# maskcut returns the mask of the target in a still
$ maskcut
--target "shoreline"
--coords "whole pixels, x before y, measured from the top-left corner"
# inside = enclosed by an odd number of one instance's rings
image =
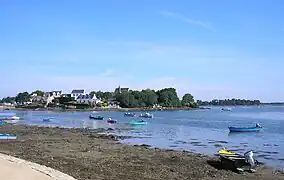
[[[0,110],[9,110],[28,111],[50,111],[69,112],[73,112],[71,111],[78,112],[82,112],[97,111],[102,112],[106,111],[117,112],[126,112],[145,111],[169,111],[188,110],[192,110],[209,109],[207,108],[199,108],[181,107],[173,107],[165,108],[167,107],[161,108],[97,108],[79,109],[73,109],[55,108],[35,108],[37,109],[31,108],[18,108],[14,107],[6,108],[0,107]]]
[[[226,179],[230,180],[241,179],[249,179],[253,180],[262,179],[284,179],[284,174],[277,170],[266,167],[259,167],[256,173],[250,173],[238,174],[231,171],[219,169],[208,163],[215,161],[215,166],[218,161],[215,157],[211,157],[191,152],[183,151],[166,150],[155,148],[150,148],[146,145],[129,145],[120,143],[119,139],[128,138],[121,136],[98,134],[104,132],[111,132],[111,129],[107,130],[99,129],[95,130],[72,128],[73,129],[61,128],[42,127],[34,126],[6,124],[0,127],[0,133],[12,133],[17,134],[19,138],[17,141],[1,142],[0,152],[9,155],[47,166],[53,168],[69,175],[79,180],[97,179],[99,180],[106,179],[131,179],[152,180],[179,179],[183,180],[188,179]]]

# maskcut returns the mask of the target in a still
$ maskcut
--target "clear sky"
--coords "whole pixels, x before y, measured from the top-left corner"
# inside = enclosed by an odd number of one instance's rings
[[[198,99],[209,100],[215,98],[236,98],[259,99],[263,101],[284,101],[284,85],[283,81],[284,61],[284,20],[284,0],[178,0],[100,0],[50,0],[46,1],[32,0],[0,0],[0,70],[1,80],[0,97],[14,95],[20,91],[39,89],[47,91],[52,90],[62,90],[68,93],[74,88],[83,88],[87,90],[113,90],[117,85],[127,86],[133,89],[149,88],[156,89],[166,87],[176,87],[180,95],[187,92],[191,93]]]

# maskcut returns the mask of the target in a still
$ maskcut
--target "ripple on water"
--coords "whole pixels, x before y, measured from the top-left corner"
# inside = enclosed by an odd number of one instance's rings
[[[267,154],[260,154],[255,157],[264,158],[266,157],[267,158],[271,156]]]
[[[178,147],[178,145],[172,145],[168,146],[173,148],[175,147]]]
[[[193,145],[194,146],[205,147],[209,146],[201,143],[202,142],[194,141],[196,142],[191,142],[189,143]]]
[[[234,152],[234,151],[238,152],[242,152],[246,150],[244,149],[240,149],[242,148],[238,149],[230,149],[228,150]]]
[[[259,153],[270,154],[279,154],[279,152],[273,151],[255,151]]]
[[[186,141],[178,140],[179,141],[175,141],[174,144],[187,144],[187,142]]]
[[[223,147],[223,145],[221,144],[214,144],[215,147]]]

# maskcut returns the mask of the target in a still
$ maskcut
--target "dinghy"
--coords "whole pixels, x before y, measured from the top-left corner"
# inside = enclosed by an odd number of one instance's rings
[[[104,118],[104,117],[99,115],[97,116],[90,115],[89,118],[90,119],[99,120],[103,120]]]
[[[0,134],[0,140],[16,140],[17,138],[17,136],[13,134]]]
[[[135,117],[137,115],[135,113],[131,113],[128,112],[124,113],[124,116],[127,117]]]
[[[117,123],[117,120],[109,118],[107,121],[107,123],[113,124]]]
[[[257,132],[263,129],[262,128],[259,124],[255,124],[257,125],[253,127],[228,127],[230,132]]]
[[[138,120],[134,120],[129,123],[132,125],[146,125],[147,123],[147,122],[143,120],[140,120],[136,121]]]
[[[42,120],[45,122],[49,122],[53,120],[55,118],[51,117],[44,117]]]
[[[143,114],[142,114],[138,117],[147,118],[153,118],[153,114],[147,113]]]

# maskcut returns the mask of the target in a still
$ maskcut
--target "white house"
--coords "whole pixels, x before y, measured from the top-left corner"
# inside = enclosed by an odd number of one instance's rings
[[[87,94],[85,95],[79,95],[76,100],[77,102],[82,103],[89,103],[96,104],[101,102],[100,98],[99,100],[95,95],[90,96],[92,95]]]
[[[44,97],[44,98],[46,101],[46,106],[53,101],[54,97],[55,98],[61,97],[62,93],[62,91],[53,91],[49,92],[45,92]]]
[[[78,97],[82,95],[86,95],[85,90],[81,89],[83,90],[72,90],[71,94],[71,98],[72,96],[76,101]]]

